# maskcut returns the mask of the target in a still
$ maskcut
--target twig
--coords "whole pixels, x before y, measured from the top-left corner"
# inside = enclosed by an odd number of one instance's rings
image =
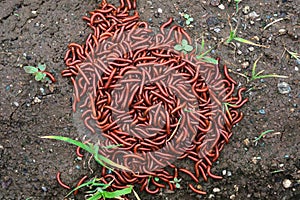
[[[284,18],[280,18],[276,20],[275,20],[272,22],[268,24],[264,27],[264,31],[265,30],[269,27],[278,22],[284,20]]]

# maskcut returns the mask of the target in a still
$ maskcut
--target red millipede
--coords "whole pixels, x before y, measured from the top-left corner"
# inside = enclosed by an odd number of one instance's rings
[[[201,175],[206,182],[208,176],[214,179],[223,178],[211,173],[212,164],[217,160],[224,144],[228,142],[232,134],[231,130],[233,125],[241,121],[243,114],[237,110],[244,105],[248,99],[243,97],[244,88],[240,88],[235,97],[236,81],[229,76],[227,66],[220,72],[220,58],[217,65],[212,65],[196,60],[195,50],[185,54],[173,48],[185,38],[191,46],[193,41],[184,29],[176,25],[171,26],[173,19],[169,18],[167,22],[162,24],[157,35],[150,29],[148,23],[139,21],[139,14],[136,10],[136,0],[120,0],[120,7],[115,7],[104,0],[97,9],[91,12],[89,17],[82,17],[93,31],[88,36],[84,44],[70,43],[64,59],[67,68],[61,72],[62,76],[70,78],[74,88],[72,109],[74,113],[79,106],[84,126],[99,138],[97,142],[100,146],[99,153],[116,163],[132,169],[132,173],[120,169],[109,172],[103,166],[101,181],[105,183],[115,180],[108,190],[113,191],[125,188],[130,184],[142,184],[141,189],[151,194],[156,194],[168,185],[171,191],[176,187],[170,182],[178,177],[178,171],[185,173],[198,183]],[[195,163],[193,172],[180,166],[180,162],[172,163],[176,159],[183,160],[190,160]],[[193,184],[188,183],[190,189],[194,192],[202,195],[207,193],[194,188]],[[62,187],[70,189],[68,185],[62,184],[59,172],[56,178]],[[110,145],[122,145],[117,148],[107,149],[100,147]],[[167,167],[174,169],[173,176],[168,172]],[[84,176],[77,185],[81,185],[86,178]],[[76,152],[78,156],[82,157],[79,147]],[[228,104],[228,110],[224,111],[224,103]],[[153,177],[157,177],[161,180],[157,183]],[[54,77],[46,74],[54,82]],[[129,10],[135,10],[133,16]]]

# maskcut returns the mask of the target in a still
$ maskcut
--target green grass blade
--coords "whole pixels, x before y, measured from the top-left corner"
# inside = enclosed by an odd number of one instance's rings
[[[71,144],[75,145],[83,149],[92,154],[94,153],[92,148],[91,147],[87,145],[82,143],[82,142],[68,138],[69,137],[57,136],[42,136],[41,138],[49,139],[53,139],[63,141],[68,143]]]
[[[233,39],[239,42],[240,42],[251,45],[265,48],[269,48],[269,46],[262,45],[258,44],[255,43],[245,39],[237,37],[234,37]]]
[[[207,56],[203,57],[203,60],[208,63],[210,63],[216,65],[218,64],[218,61],[216,59],[209,57],[205,57]]]
[[[268,74],[266,75],[256,76],[255,79],[272,78],[288,78],[288,76],[273,74]]]
[[[131,185],[127,188],[126,188],[119,190],[111,192],[105,191],[103,191],[103,197],[106,198],[111,198],[111,199],[113,198],[120,197],[124,195],[130,194],[132,191],[133,187]]]
[[[260,136],[253,141],[256,142],[260,140],[263,136],[269,133],[275,131],[273,130],[269,130],[265,131],[259,135]]]
[[[105,157],[101,155],[98,155],[100,160],[102,160],[104,163],[109,165],[110,166],[120,169],[128,171],[131,171],[132,173],[132,170],[122,165],[120,165]]]

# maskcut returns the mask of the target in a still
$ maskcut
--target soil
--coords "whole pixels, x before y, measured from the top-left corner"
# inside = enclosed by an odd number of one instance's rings
[[[253,47],[242,43],[217,46],[210,56],[221,58],[221,63],[226,65],[234,72],[250,75],[254,61],[262,54],[257,66],[259,72],[262,68],[265,74],[274,73],[287,76],[289,78],[269,78],[247,82],[245,78],[235,73],[230,73],[241,85],[251,89],[246,92],[249,102],[241,109],[246,116],[233,130],[233,136],[222,152],[212,171],[216,174],[224,176],[222,180],[211,180],[199,183],[208,194],[204,196],[197,195],[188,189],[187,184],[193,181],[184,175],[180,189],[171,195],[163,191],[158,196],[139,192],[141,199],[284,199],[300,199],[300,144],[299,126],[300,116],[299,63],[285,52],[285,48],[291,51],[300,53],[300,17],[299,2],[286,0],[275,1],[267,0],[242,1],[239,5],[240,10],[236,13],[235,3],[223,0],[219,3],[225,7],[212,5],[215,1],[192,1],[174,0],[166,1],[150,0],[152,1],[140,0],[137,5],[142,20],[149,21],[152,27],[156,28],[170,17],[175,17],[175,23],[182,25],[193,38],[200,40],[204,37],[206,49],[214,46],[223,39],[229,36],[230,28],[228,22],[228,16],[233,27],[238,25],[237,36],[269,46],[271,48]],[[70,80],[61,77],[60,73],[65,67],[63,60],[69,42],[83,43],[89,31],[81,16],[97,7],[98,1],[60,0],[41,1],[37,0],[2,0],[0,16],[0,123],[0,199],[62,199],[69,192],[57,184],[56,175],[60,170],[62,180],[73,188],[84,175],[93,176],[87,166],[88,154],[83,161],[76,160],[75,147],[65,143],[38,138],[45,135],[59,135],[76,138],[78,133],[73,124],[71,107],[72,87]],[[35,81],[33,76],[24,72],[23,65],[37,65],[37,63],[45,63],[48,69],[58,81],[48,87],[45,83]],[[282,94],[278,92],[277,84],[284,81],[291,86],[290,94]],[[186,27],[184,18],[178,12],[190,14],[194,19],[192,26]],[[274,130],[256,143],[252,141],[263,132],[270,129]],[[264,29],[266,25],[280,18],[284,19]],[[69,198],[84,199],[83,194]],[[285,180],[290,180],[291,184],[284,187]],[[117,0],[108,1],[118,6]],[[162,13],[158,13],[158,8],[162,8]],[[252,18],[255,13],[260,16]]]

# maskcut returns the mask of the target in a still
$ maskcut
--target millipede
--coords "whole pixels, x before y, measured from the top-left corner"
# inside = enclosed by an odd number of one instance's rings
[[[217,66],[197,60],[194,50],[189,53],[180,52],[174,49],[175,44],[180,44],[184,38],[191,45],[192,40],[188,33],[181,27],[173,24],[172,18],[162,25],[157,33],[150,29],[147,23],[140,21],[139,14],[136,10],[136,0],[120,0],[120,6],[116,7],[103,0],[99,7],[82,18],[93,31],[88,35],[84,44],[70,43],[64,59],[67,68],[62,71],[62,76],[70,78],[74,87],[73,102],[72,108],[85,128],[84,133],[86,140],[100,146],[99,153],[114,162],[131,170],[115,169],[110,172],[106,167],[102,166],[101,179],[104,184],[114,180],[108,190],[113,191],[132,185],[137,184],[141,186],[141,190],[155,195],[165,188],[172,190],[176,189],[173,179],[185,174],[194,182],[188,184],[189,188],[198,195],[207,193],[195,188],[195,184],[200,183],[202,177],[203,181],[207,181],[209,177],[217,180],[223,177],[211,173],[212,165],[218,158],[221,151],[232,135],[232,127],[242,120],[243,114],[237,110],[247,102],[247,98],[243,98],[242,93],[245,89],[240,87],[237,92],[237,82],[230,77],[226,66],[221,70],[219,58]],[[179,166],[181,160],[188,160],[195,165],[187,168]],[[88,177],[84,177],[79,181],[80,185]],[[70,188],[61,182],[58,175],[58,179],[63,187]],[[117,146],[114,148],[100,148],[113,145]],[[77,149],[77,155],[81,157],[80,149]]]

